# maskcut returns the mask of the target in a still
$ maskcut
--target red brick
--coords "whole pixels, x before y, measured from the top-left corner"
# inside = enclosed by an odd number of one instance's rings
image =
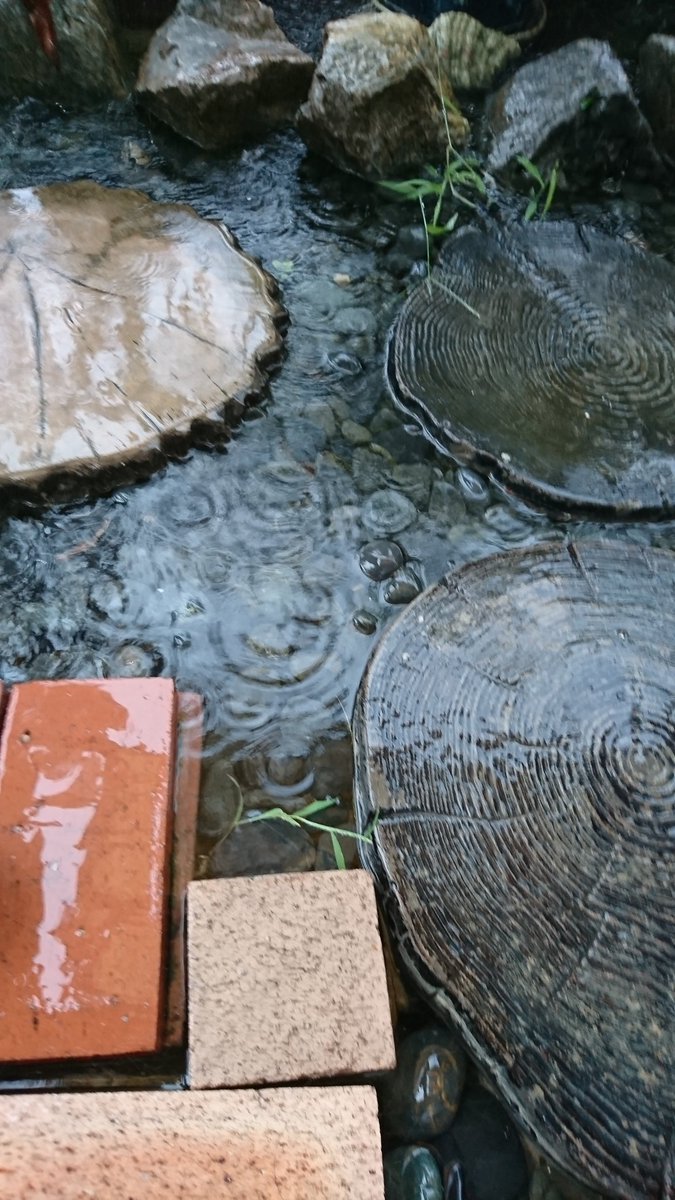
[[[3,981],[0,1005],[0,1061],[23,1061],[147,1052],[159,1047],[163,1031],[165,947],[167,931],[168,881],[176,701],[173,681],[165,679],[126,679],[122,680],[28,683],[12,689],[0,747],[0,971]]]
[[[186,1017],[185,921],[187,887],[193,876],[196,841],[196,830],[201,770],[201,757],[203,737],[203,701],[197,693],[178,693],[178,710],[177,759],[174,798],[174,824],[171,879],[169,973],[165,1046],[179,1046],[184,1042]]]

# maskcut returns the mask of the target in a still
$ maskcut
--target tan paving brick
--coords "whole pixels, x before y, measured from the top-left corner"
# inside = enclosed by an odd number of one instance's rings
[[[192,882],[188,899],[189,1076],[192,1088],[233,1087],[313,1078],[346,1077],[392,1068],[396,1059],[373,885],[367,872],[352,870]]]
[[[375,1093],[370,1087],[320,1087],[229,1092],[158,1092],[21,1095],[0,1097],[0,1200],[217,1200],[383,1200],[380,1142]]]

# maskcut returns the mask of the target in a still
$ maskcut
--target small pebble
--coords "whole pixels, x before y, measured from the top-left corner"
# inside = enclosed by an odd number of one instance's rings
[[[213,878],[298,872],[314,869],[316,854],[314,844],[307,831],[279,820],[263,820],[248,824],[245,820],[215,846],[208,860],[207,876]]]
[[[425,463],[403,463],[396,466],[391,473],[392,482],[408,497],[418,510],[426,509],[429,502],[432,479],[432,467]]]
[[[403,552],[398,544],[392,541],[382,539],[378,539],[363,546],[360,553],[359,564],[362,571],[367,577],[376,582],[380,582],[390,577],[403,565],[404,557]]]
[[[440,519],[447,523],[462,521],[467,512],[464,501],[457,488],[449,480],[441,479],[433,481],[428,510],[430,516]]]
[[[374,614],[364,609],[359,609],[353,615],[353,624],[357,631],[366,635],[370,635],[374,634],[377,628],[377,620]]]
[[[345,420],[340,429],[345,440],[356,446],[361,446],[369,444],[372,440],[372,436],[370,431],[367,427],[352,420]]]
[[[489,502],[490,496],[489,487],[482,478],[468,468],[460,467],[456,473],[456,483],[466,503],[477,506],[485,505]]]
[[[359,358],[355,355],[345,351],[336,351],[326,355],[325,361],[329,369],[340,375],[349,376],[355,376],[361,373],[363,369],[363,365]]]
[[[89,605],[98,616],[105,617],[114,620],[123,614],[128,604],[128,599],[122,582],[112,577],[103,577],[93,583],[89,593],[88,601]]]
[[[377,331],[377,317],[366,307],[350,307],[339,308],[333,316],[333,329],[338,332],[349,336],[370,335],[375,335]]]
[[[383,1160],[384,1174],[385,1200],[443,1200],[443,1186],[439,1167],[431,1151],[422,1146],[405,1146],[386,1153]]]
[[[397,533],[409,527],[417,519],[417,511],[413,503],[405,496],[399,492],[392,489],[384,488],[373,493],[366,502],[363,509],[363,522],[373,533],[383,535]]]
[[[352,277],[348,274],[344,273],[336,273],[333,277],[333,282],[339,286],[345,287],[350,285],[352,281]]]
[[[384,592],[384,598],[387,603],[394,605],[408,604],[419,595],[423,588],[423,584],[415,572],[408,568],[404,568],[397,576],[388,583]]]
[[[212,760],[203,770],[200,794],[198,817],[198,833],[205,838],[221,838],[232,830],[238,817],[241,793],[233,773],[233,765],[229,759],[221,758]]]
[[[395,1070],[385,1077],[378,1089],[381,1121],[386,1135],[409,1141],[436,1137],[449,1129],[456,1116],[464,1084],[466,1068],[466,1055],[457,1036],[449,1029],[439,1026],[433,1026],[408,1035],[398,1047],[398,1064]]]
[[[164,660],[158,649],[148,644],[127,642],[112,650],[106,659],[106,677],[147,677],[159,675],[164,668]]]

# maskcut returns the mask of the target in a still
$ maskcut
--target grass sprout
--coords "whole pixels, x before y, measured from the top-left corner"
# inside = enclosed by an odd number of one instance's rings
[[[528,203],[524,215],[524,220],[528,221],[534,218],[544,219],[552,206],[558,184],[559,170],[557,162],[553,167],[548,178],[544,177],[534,162],[524,155],[517,155],[517,162],[529,177],[531,181]]]
[[[324,798],[313,800],[296,812],[290,813],[280,807],[275,807],[263,812],[251,814],[240,818],[240,824],[252,823],[264,820],[280,820],[297,828],[304,827],[320,831],[329,835],[336,864],[339,869],[346,869],[346,862],[340,839],[350,839],[370,845],[372,841],[372,836],[378,820],[377,814],[369,823],[363,833],[331,826],[312,818],[329,808],[339,805],[339,798],[335,796],[328,796]]]

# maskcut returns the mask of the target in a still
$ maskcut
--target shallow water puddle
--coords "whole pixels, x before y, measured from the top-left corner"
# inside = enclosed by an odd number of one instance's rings
[[[248,807],[334,791],[349,800],[348,725],[354,691],[378,631],[420,587],[432,582],[448,567],[507,547],[599,531],[597,524],[565,525],[506,502],[468,471],[456,471],[392,410],[382,382],[382,341],[406,288],[425,269],[423,241],[407,207],[308,158],[292,132],[224,159],[209,158],[163,133],[150,134],[129,106],[117,106],[74,117],[27,103],[5,111],[2,184],[17,186],[88,175],[108,184],[142,187],[158,200],[188,200],[205,216],[220,217],[280,281],[291,320],[285,361],[271,388],[268,402],[248,416],[227,449],[199,447],[152,478],[97,500],[48,510],[35,517],[9,516],[0,527],[0,675],[10,683],[26,678],[175,674],[179,687],[203,693],[207,700],[206,755],[228,762]],[[606,526],[605,535],[674,546],[674,526]],[[400,547],[384,577],[362,565],[361,549],[379,538]]]

